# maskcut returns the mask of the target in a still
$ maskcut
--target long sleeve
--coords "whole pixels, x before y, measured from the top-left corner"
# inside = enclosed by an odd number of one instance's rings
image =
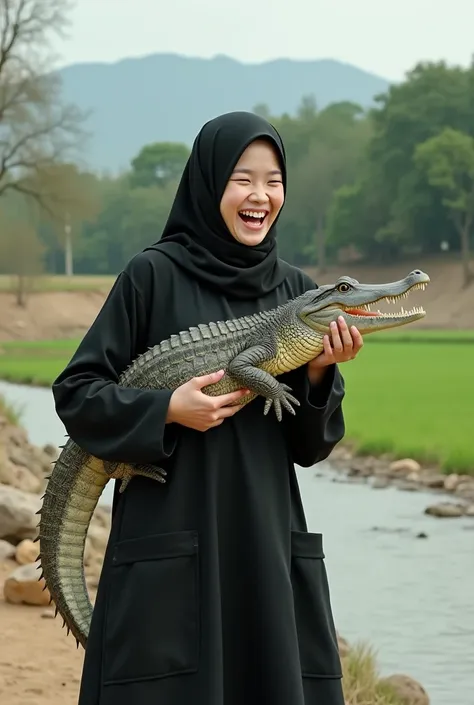
[[[327,370],[320,384],[312,386],[307,375],[306,366],[287,374],[285,380],[292,388],[301,405],[296,408],[296,416],[285,413],[284,417],[285,429],[293,462],[303,467],[309,467],[327,458],[337,443],[344,437],[345,425],[342,407],[342,402],[345,393],[344,380],[336,364],[327,368]]]
[[[175,424],[166,424],[166,417],[172,391],[166,390],[148,390],[118,387],[117,382],[120,375],[139,353],[146,349],[147,323],[149,314],[146,303],[126,271],[119,275],[105,303],[70,362],[54,383],[52,388],[57,413],[71,438],[86,451],[104,460],[124,462],[157,464],[170,456],[174,450],[178,433]]]

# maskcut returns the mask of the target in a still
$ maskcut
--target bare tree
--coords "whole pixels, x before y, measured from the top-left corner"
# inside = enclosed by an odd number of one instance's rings
[[[43,273],[43,260],[44,248],[37,235],[37,224],[31,211],[25,204],[25,197],[21,194],[10,192],[3,202],[0,212],[0,261],[2,271],[12,276],[12,290],[15,295],[17,306],[26,307],[28,294],[32,291],[35,279]]]
[[[61,97],[61,85],[59,77],[53,70],[53,56],[50,50],[51,40],[54,35],[62,37],[65,29],[69,23],[67,17],[72,5],[69,0],[0,0],[0,197],[10,190],[23,194],[51,213],[56,201],[61,209],[61,189],[52,194],[48,174],[53,167],[64,160],[71,160],[71,155],[80,145],[85,134],[81,128],[84,117],[75,106],[63,104]]]

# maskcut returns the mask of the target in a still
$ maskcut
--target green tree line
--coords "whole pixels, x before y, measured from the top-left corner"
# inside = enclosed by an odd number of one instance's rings
[[[427,256],[447,249],[458,257],[466,286],[472,279],[469,257],[474,211],[474,65],[463,68],[442,63],[418,63],[399,84],[392,85],[386,93],[375,97],[375,106],[368,110],[349,102],[335,103],[320,110],[314,97],[304,96],[295,115],[271,115],[266,105],[255,106],[254,111],[270,119],[282,134],[287,149],[289,178],[287,202],[279,229],[280,255],[299,266],[316,266],[322,271],[332,262],[359,259],[382,263],[399,259],[414,251]],[[157,142],[145,145],[131,161],[129,169],[116,177],[81,172],[73,161],[59,160],[46,166],[37,177],[43,197],[42,201],[19,189],[0,192],[0,271],[23,276],[42,270],[51,273],[116,274],[132,255],[160,237],[190,147],[183,144]]]

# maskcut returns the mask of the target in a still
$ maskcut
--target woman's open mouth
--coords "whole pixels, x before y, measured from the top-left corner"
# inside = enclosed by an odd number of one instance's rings
[[[268,211],[257,211],[243,210],[238,213],[239,217],[244,223],[247,227],[253,230],[259,230],[263,225],[265,220],[268,215]]]

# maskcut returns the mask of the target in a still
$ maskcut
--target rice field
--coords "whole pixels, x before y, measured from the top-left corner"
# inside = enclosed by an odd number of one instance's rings
[[[360,452],[375,454],[389,452],[398,457],[410,456],[419,460],[438,463],[446,470],[457,470],[474,474],[474,448],[471,437],[474,414],[474,331],[422,331],[414,330],[399,332],[393,330],[366,338],[366,343],[357,360],[340,365],[347,385],[344,406],[346,422],[346,439],[353,442]],[[32,342],[11,342],[0,344],[0,378],[20,383],[49,386],[69,360],[78,344],[78,339]]]

